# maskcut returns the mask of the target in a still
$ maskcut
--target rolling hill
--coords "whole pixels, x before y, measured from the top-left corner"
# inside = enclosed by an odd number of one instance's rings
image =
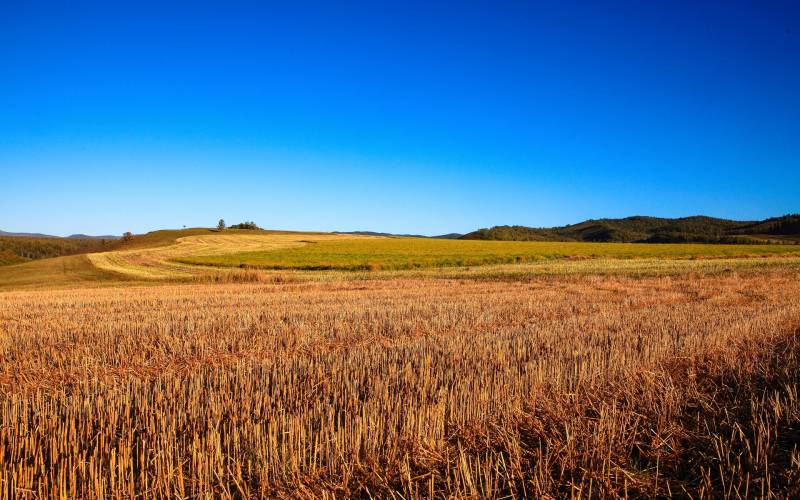
[[[75,237],[66,238],[47,236],[19,235],[13,236],[0,233],[0,266],[16,264],[34,260],[95,252],[109,251],[118,247],[121,242],[117,239],[109,239],[90,237],[81,238]]]
[[[318,271],[324,273],[336,271],[370,273],[377,271],[396,272],[416,272],[423,269],[496,267],[522,264],[540,266],[539,272],[553,272],[547,263],[560,263],[557,272],[597,272],[597,265],[611,273],[626,269],[641,273],[646,268],[663,270],[675,266],[674,262],[716,261],[714,269],[727,269],[733,265],[797,265],[800,247],[793,245],[711,245],[693,243],[668,245],[618,244],[576,241],[569,242],[475,241],[434,238],[391,237],[283,231],[193,228],[180,230],[160,230],[122,240],[41,239],[18,237],[0,237],[0,244],[9,243],[12,251],[0,252],[0,283],[0,289],[127,284],[162,282],[247,282],[266,279],[287,279],[283,276],[266,276],[261,273]],[[758,230],[786,230],[774,221]],[[632,267],[624,262],[633,260],[643,263]],[[84,245],[80,247],[59,246],[67,243]],[[725,231],[736,231],[740,226],[735,226]],[[586,264],[578,269],[576,263]]]
[[[464,235],[461,239],[476,240],[538,241],[630,242],[659,243],[679,243],[688,242],[711,243],[763,243],[767,240],[789,240],[800,241],[800,213],[758,221],[738,221],[702,216],[696,216],[681,218],[663,218],[643,216],[635,216],[619,219],[606,219],[588,220],[577,224],[550,228],[535,228],[523,226],[498,226],[478,230]]]

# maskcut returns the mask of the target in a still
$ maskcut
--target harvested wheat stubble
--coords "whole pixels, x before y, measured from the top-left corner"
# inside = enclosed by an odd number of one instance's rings
[[[519,282],[416,280],[274,284],[201,285],[0,293],[0,478],[4,497],[262,496],[485,497],[691,495],[695,497],[796,495],[800,473],[798,376],[800,345],[800,275],[787,272],[698,278],[548,277]]]

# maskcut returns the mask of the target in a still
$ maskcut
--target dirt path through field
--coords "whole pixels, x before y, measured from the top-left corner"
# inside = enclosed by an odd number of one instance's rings
[[[276,250],[301,246],[319,241],[338,239],[370,238],[366,236],[358,236],[334,234],[315,234],[294,233],[290,234],[255,234],[251,235],[235,234],[219,234],[183,237],[177,239],[173,245],[131,250],[123,250],[89,254],[88,258],[95,267],[107,271],[119,273],[141,279],[167,279],[184,278],[207,272],[207,267],[172,262],[174,258],[201,255],[216,255],[252,251]]]

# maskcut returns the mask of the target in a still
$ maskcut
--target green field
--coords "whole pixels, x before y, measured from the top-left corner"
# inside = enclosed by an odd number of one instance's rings
[[[175,258],[176,263],[224,267],[249,267],[265,269],[331,270],[397,270],[432,267],[474,266],[480,265],[522,263],[548,260],[606,258],[621,259],[646,258],[685,259],[764,256],[773,255],[800,255],[800,247],[793,245],[734,245],[678,244],[596,243],[570,242],[524,242],[426,239],[418,238],[391,238],[387,239],[362,239],[310,242],[303,246],[285,249]]]

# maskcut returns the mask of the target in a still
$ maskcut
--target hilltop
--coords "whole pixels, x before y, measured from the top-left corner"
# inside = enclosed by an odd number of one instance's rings
[[[759,221],[739,221],[702,216],[696,216],[681,218],[663,218],[644,216],[635,216],[618,219],[605,219],[589,220],[571,225],[549,228],[535,228],[523,226],[498,226],[478,230],[464,235],[461,239],[478,240],[534,241],[636,242],[649,243],[683,243],[687,242],[710,243],[762,243],[766,240],[781,240],[800,241],[800,214],[791,214]]]

